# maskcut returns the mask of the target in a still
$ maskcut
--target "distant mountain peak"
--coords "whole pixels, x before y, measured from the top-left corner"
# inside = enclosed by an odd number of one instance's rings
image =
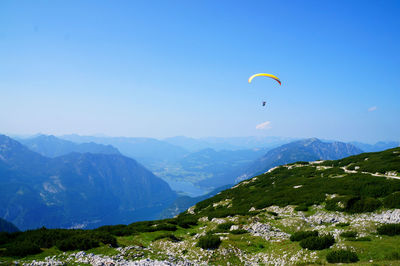
[[[314,137],[313,138],[309,138],[304,140],[300,140],[299,143],[301,143],[305,145],[305,146],[318,143],[322,143],[323,142],[319,139]]]
[[[170,204],[176,197],[176,193],[172,191],[168,184],[131,158],[126,157],[118,153],[103,153],[73,152],[53,158],[45,157],[33,151],[16,141],[4,135],[0,135],[0,184],[2,188],[0,195],[0,217],[5,218],[13,223],[23,230],[43,226],[50,227],[73,227],[77,224],[83,224],[89,226],[118,223],[125,223],[140,219],[144,220],[156,218],[157,214]],[[71,143],[80,147],[87,148],[79,144]],[[61,140],[61,144],[70,142]]]
[[[32,138],[19,140],[19,141],[31,150],[40,154],[44,156],[52,158],[64,155],[73,152],[85,153],[112,154],[120,154],[119,150],[114,147],[110,145],[97,144],[93,142],[85,143],[77,143],[67,140],[61,139],[55,136],[51,135],[43,135],[43,134]]]

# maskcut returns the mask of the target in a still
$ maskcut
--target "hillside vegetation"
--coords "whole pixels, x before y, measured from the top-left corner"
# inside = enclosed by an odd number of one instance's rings
[[[218,178],[214,179],[214,178],[204,180],[199,183],[200,185],[213,184],[217,186],[225,184],[233,184],[255,176],[261,174],[270,169],[277,166],[292,163],[299,161],[331,160],[341,159],[345,157],[362,153],[363,151],[351,144],[340,142],[324,142],[316,138],[310,138],[289,143],[275,148],[269,151],[261,157],[254,161],[245,168],[237,171],[234,175],[228,176],[224,179]]]
[[[244,181],[232,188],[221,192],[212,198],[200,202],[175,218],[155,221],[140,222],[127,225],[104,226],[94,230],[51,230],[43,228],[38,230],[9,234],[4,232],[0,238],[1,261],[8,262],[14,261],[27,262],[34,260],[44,260],[48,262],[79,263],[95,264],[100,262],[126,264],[133,260],[139,263],[163,263],[195,265],[204,264],[227,265],[269,264],[276,265],[299,264],[353,263],[363,265],[370,263],[381,265],[395,265],[400,263],[400,147],[376,153],[366,153],[334,161],[299,162],[277,167],[250,180]]]
[[[263,174],[248,181],[244,181],[233,188],[222,192],[214,197],[201,202],[196,205],[195,214],[199,216],[218,217],[224,217],[237,214],[246,214],[250,208],[261,209],[273,205],[284,207],[288,205],[303,205],[308,206],[325,203],[327,207],[339,211],[356,212],[373,211],[381,206],[386,197],[392,197],[396,191],[400,191],[400,176],[397,174],[400,168],[400,147],[377,153],[366,153],[335,161],[313,162],[315,163],[301,162],[277,167]],[[342,207],[333,207],[333,202],[342,203]],[[222,201],[230,202],[226,205],[214,205]],[[392,178],[382,178],[382,174]],[[329,195],[336,195],[336,197],[329,197]],[[400,208],[400,206],[390,206]]]

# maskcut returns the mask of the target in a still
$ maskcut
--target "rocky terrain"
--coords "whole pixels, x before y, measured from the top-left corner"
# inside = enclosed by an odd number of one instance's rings
[[[297,264],[310,265],[321,265],[333,260],[337,262],[353,262],[357,265],[400,265],[400,203],[399,198],[400,184],[399,175],[400,165],[399,148],[379,153],[362,154],[335,161],[299,162],[274,168],[265,173],[250,180],[244,181],[232,188],[221,192],[211,198],[198,203],[173,219],[134,223],[129,225],[106,226],[89,232],[102,237],[100,245],[89,247],[84,250],[69,248],[57,243],[41,249],[41,253],[22,257],[0,257],[0,262],[27,265],[293,265]],[[42,235],[51,234],[52,230],[43,230]],[[334,252],[341,252],[348,257],[339,256]],[[4,252],[9,247],[0,245]],[[114,243],[110,240],[111,235],[116,238]]]
[[[31,265],[67,265],[74,264],[107,265],[199,265],[218,264],[235,265],[235,262],[241,265],[257,265],[261,264],[278,265],[283,265],[303,263],[320,263],[324,261],[324,251],[312,251],[300,248],[297,243],[291,242],[289,238],[292,232],[304,229],[309,230],[317,230],[323,234],[332,234],[337,242],[330,249],[341,248],[355,250],[360,250],[359,244],[363,241],[349,241],[339,235],[345,231],[354,230],[358,232],[359,237],[370,237],[368,244],[384,242],[385,238],[376,234],[376,227],[381,224],[390,223],[400,223],[400,209],[396,209],[351,215],[339,212],[324,211],[323,206],[313,206],[308,212],[295,211],[293,206],[280,207],[276,206],[271,206],[260,211],[257,215],[250,217],[237,216],[224,218],[215,218],[209,221],[207,217],[200,218],[198,226],[174,234],[182,239],[179,243],[165,239],[151,240],[156,234],[147,232],[128,241],[140,241],[141,245],[128,245],[124,247],[104,247],[90,251],[66,252],[51,256],[47,256],[40,260],[14,260],[14,264]],[[222,241],[220,248],[213,250],[204,250],[196,246],[197,240],[209,231],[216,229],[218,225],[229,222],[233,223],[227,233],[216,233]],[[240,228],[245,229],[247,233],[236,235],[229,233]],[[344,228],[335,226],[341,223],[350,223]],[[396,241],[400,243],[400,237],[396,237]],[[122,243],[128,238],[121,238]]]

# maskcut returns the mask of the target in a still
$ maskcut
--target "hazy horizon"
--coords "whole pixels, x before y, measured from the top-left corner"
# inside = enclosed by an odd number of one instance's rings
[[[394,141],[400,142],[400,139],[382,139],[375,141],[370,142],[366,141],[361,141],[356,139],[352,140],[338,139],[328,139],[314,136],[298,137],[272,136],[252,135],[254,136],[232,136],[228,137],[224,136],[212,136],[194,137],[181,135],[162,137],[137,136],[109,135],[99,133],[95,134],[78,134],[74,133],[64,134],[50,134],[44,133],[26,134],[22,134],[6,133],[0,132],[0,133],[13,138],[20,138],[24,139],[33,138],[41,135],[50,136],[61,138],[76,135],[74,136],[85,137],[112,138],[147,138],[151,139],[164,140],[172,138],[180,137],[192,139],[196,140],[219,139],[235,139],[254,138],[263,139],[268,138],[277,140],[278,139],[290,141],[294,141],[298,140],[316,138],[322,141],[337,141],[349,143],[350,142],[358,142],[368,144],[375,144],[379,142],[385,142]]]

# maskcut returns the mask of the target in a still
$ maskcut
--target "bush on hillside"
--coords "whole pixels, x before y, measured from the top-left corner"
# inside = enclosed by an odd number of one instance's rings
[[[400,208],[400,192],[396,192],[394,193],[393,193],[384,198],[383,203],[384,201],[384,207],[389,208]]]
[[[96,231],[108,232],[109,233],[116,236],[126,236],[130,235],[134,233],[134,231],[130,229],[127,225],[108,225],[106,226],[102,226],[96,229]]]
[[[244,229],[238,229],[230,231],[231,234],[243,234],[248,233],[248,231]]]
[[[194,216],[195,217],[189,216],[186,216],[182,217],[178,217],[177,221],[177,225],[183,228],[190,228],[190,226],[192,226],[197,225],[198,221],[198,219]]]
[[[11,245],[9,245],[4,253],[5,256],[14,257],[25,257],[25,256],[37,254],[42,252],[42,251],[39,246],[29,241],[17,241],[19,242],[15,242]]]
[[[197,244],[197,246],[203,249],[217,249],[221,243],[221,241],[219,237],[214,235],[207,235],[200,238]]]
[[[289,164],[289,165],[293,165],[297,164],[302,165],[309,165],[309,162],[305,161],[297,161],[297,162]]]
[[[383,235],[393,236],[396,235],[400,235],[400,224],[386,224],[377,228],[377,230],[378,234]]]
[[[355,231],[345,231],[347,232],[343,232],[339,235],[342,237],[349,238],[353,238],[357,237],[357,232]]]
[[[106,232],[94,232],[91,234],[93,239],[98,242],[100,242],[104,244],[108,244],[112,246],[112,247],[116,247],[118,246],[117,241],[117,239],[112,235]]]
[[[350,225],[350,223],[348,222],[344,222],[346,223],[338,223],[334,226],[339,227],[345,227]]]
[[[225,223],[219,224],[217,227],[217,231],[224,232],[230,231],[229,230],[234,223],[232,222],[227,222]]]
[[[0,245],[2,245],[9,242],[10,240],[10,235],[12,235],[6,232],[0,232]]]
[[[347,203],[346,207],[346,211],[351,213],[355,213],[370,212],[374,211],[379,208],[382,204],[378,199],[376,199],[369,197],[363,198],[355,197],[350,199]]]
[[[87,250],[92,248],[99,247],[99,241],[86,235],[75,235],[63,240],[62,240],[57,243],[57,247],[62,251],[83,250]]]
[[[359,259],[356,253],[352,251],[348,250],[336,250],[328,252],[326,258],[329,263],[346,263],[357,262]]]
[[[159,224],[155,227],[156,231],[176,231],[177,229],[176,225],[167,223],[161,223],[163,224]]]
[[[352,238],[348,238],[345,240],[354,241],[371,241],[373,240],[369,237],[364,236],[364,237]]]
[[[328,248],[334,244],[335,242],[334,237],[331,235],[326,235],[324,236],[312,236],[304,239],[299,242],[301,243],[299,243],[302,248],[306,248],[310,250],[320,250]]]
[[[181,240],[181,239],[177,237],[173,234],[169,233],[165,234],[163,234],[156,237],[153,241],[159,240],[161,239],[165,239],[169,240],[173,242],[180,242]]]
[[[348,202],[351,198],[352,197],[346,196],[340,196],[329,200],[326,200],[325,209],[331,211],[345,211],[345,207],[346,207]]]
[[[296,232],[290,236],[290,240],[293,241],[300,241],[309,237],[317,237],[319,233],[317,232],[319,231],[299,231],[297,232]]]
[[[296,207],[295,210],[298,211],[308,211],[308,206],[304,205],[300,205]]]
[[[137,222],[127,225],[112,225],[102,226],[94,230],[95,231],[107,232],[113,235],[118,236],[126,236],[140,233],[144,232],[167,231],[177,231],[177,225],[176,227],[177,221],[174,219],[164,219],[166,220],[153,221],[149,221]]]

